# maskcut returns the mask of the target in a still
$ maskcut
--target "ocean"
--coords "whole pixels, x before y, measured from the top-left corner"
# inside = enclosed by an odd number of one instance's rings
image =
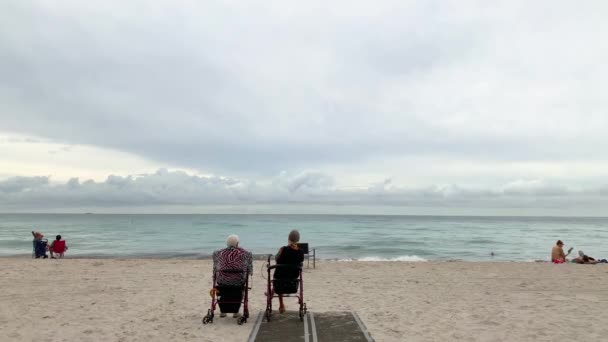
[[[526,217],[372,216],[348,215],[122,215],[98,214],[0,214],[0,257],[32,255],[31,230],[41,231],[50,242],[59,233],[68,241],[68,257],[110,257],[207,258],[216,250],[224,247],[228,234],[238,234],[243,247],[259,255],[275,253],[279,247],[285,245],[289,231],[294,228],[300,230],[302,242],[308,242],[311,248],[315,248],[318,259],[345,260],[445,261],[450,260],[477,261],[521,261],[548,260],[551,248],[557,239],[564,240],[566,249],[572,247],[594,257],[608,258],[608,218]]]

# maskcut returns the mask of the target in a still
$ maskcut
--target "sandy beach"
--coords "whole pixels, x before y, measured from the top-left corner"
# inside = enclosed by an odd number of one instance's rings
[[[305,295],[309,310],[315,312],[353,310],[359,314],[376,341],[551,341],[560,340],[603,341],[608,337],[608,287],[608,265],[555,265],[544,263],[483,263],[461,262],[424,263],[388,262],[319,262],[316,269],[305,270]],[[207,260],[120,260],[84,259],[40,260],[1,258],[0,328],[2,341],[245,341],[253,325],[253,319],[239,327],[232,318],[217,318],[212,325],[202,326],[201,320],[209,305],[208,291],[211,285],[211,262]],[[250,305],[254,317],[264,306],[263,262],[256,261]],[[287,304],[288,309],[297,307],[291,300]]]

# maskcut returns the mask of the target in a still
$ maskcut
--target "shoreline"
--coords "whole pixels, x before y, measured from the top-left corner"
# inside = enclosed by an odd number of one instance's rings
[[[508,260],[504,259],[486,260],[443,259],[437,260],[420,258],[412,255],[411,259],[371,257],[363,257],[359,259],[353,258],[342,259],[338,258],[316,258],[317,263],[333,262],[344,263],[350,263],[354,262],[361,263],[435,263],[527,263],[550,263],[550,259],[544,260]],[[112,256],[114,255],[99,255],[91,254],[89,255],[68,255],[63,259],[80,260],[144,260],[161,261],[165,260],[170,261],[208,261],[212,260],[212,255],[176,255],[172,254],[164,256],[156,254],[124,255]],[[5,259],[9,260],[32,259],[31,254],[17,254],[13,255],[4,255],[0,256],[0,260]],[[266,261],[269,254],[253,254],[253,261]],[[304,262],[306,268],[306,259]],[[272,259],[274,261],[274,254]]]

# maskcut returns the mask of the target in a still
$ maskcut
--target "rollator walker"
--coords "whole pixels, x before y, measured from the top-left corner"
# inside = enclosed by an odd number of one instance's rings
[[[269,254],[267,264],[267,292],[266,290],[267,304],[265,314],[266,321],[270,323],[272,314],[272,300],[280,295],[284,298],[288,297],[297,298],[299,306],[299,317],[302,322],[307,312],[306,303],[304,302],[302,269],[302,265],[280,264],[271,265],[271,259],[272,255]],[[297,274],[297,277],[273,279],[273,270],[280,269],[280,268],[292,270],[292,274]]]
[[[213,288],[210,293],[212,298],[211,307],[202,321],[203,324],[213,323],[216,307],[219,306],[221,313],[238,313],[242,303],[243,306],[243,315],[237,319],[237,324],[241,325],[246,322],[249,317],[248,300],[248,293],[251,288],[249,285],[249,274],[248,270],[229,269],[225,270],[218,270],[213,276]],[[237,273],[241,274],[245,274],[245,279],[244,286],[229,286],[217,284],[217,273],[228,273],[233,274]],[[222,298],[227,296],[231,297],[238,296],[240,292],[241,296],[241,300],[226,299]]]

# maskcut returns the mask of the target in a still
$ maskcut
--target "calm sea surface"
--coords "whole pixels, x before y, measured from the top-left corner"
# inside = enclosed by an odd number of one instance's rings
[[[241,246],[257,254],[275,253],[278,248],[285,244],[289,229],[296,228],[300,230],[303,242],[309,242],[321,259],[364,260],[465,260],[469,261],[510,260],[525,261],[549,259],[550,250],[557,239],[562,239],[568,248],[572,246],[594,257],[608,258],[608,218],[461,217],[421,216],[352,216],[314,215],[138,215],[0,214],[0,256],[30,255],[32,247],[30,230],[40,230],[50,241],[59,233],[68,241],[70,256],[127,257],[198,258],[208,257],[215,249],[224,248],[226,236],[233,233],[240,236]]]

